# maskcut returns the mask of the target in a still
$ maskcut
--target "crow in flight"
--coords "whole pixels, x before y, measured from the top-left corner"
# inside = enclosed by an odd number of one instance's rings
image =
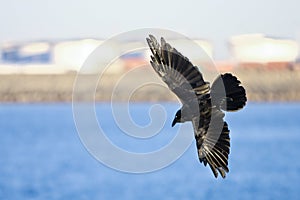
[[[162,37],[160,45],[154,36],[151,35],[146,39],[152,53],[150,63],[156,72],[168,86],[171,91],[175,93],[182,103],[182,107],[177,112],[173,121],[172,126],[178,123],[182,123],[187,121],[191,121],[193,125],[199,160],[206,166],[207,162],[216,178],[219,172],[224,179],[229,170],[228,167],[228,156],[230,152],[230,141],[228,125],[223,119],[225,115],[223,111],[235,111],[244,107],[247,101],[245,89],[239,84],[241,83],[236,77],[229,73],[223,74],[217,77],[210,87],[209,82],[204,81],[203,77],[197,66],[195,66],[184,56],[164,40]]]

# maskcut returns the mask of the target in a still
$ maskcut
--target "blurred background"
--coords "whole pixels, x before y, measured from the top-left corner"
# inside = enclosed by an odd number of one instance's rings
[[[297,157],[300,152],[299,146],[300,92],[300,61],[299,56],[300,34],[300,26],[299,1],[290,0],[280,3],[269,0],[263,1],[254,0],[242,2],[235,0],[224,2],[200,1],[157,1],[143,2],[135,0],[121,2],[113,1],[84,1],[72,2],[64,0],[54,0],[50,2],[31,0],[21,2],[16,0],[0,1],[0,102],[0,199],[109,199],[113,198],[132,199],[193,199],[198,198],[230,199],[234,198],[245,199],[299,199],[300,162]],[[226,116],[231,134],[230,172],[225,180],[215,179],[209,169],[200,164],[197,157],[194,142],[181,158],[168,167],[156,172],[145,174],[129,174],[116,171],[102,165],[91,156],[81,143],[76,131],[72,113],[72,98],[73,84],[77,74],[88,56],[100,45],[113,36],[128,31],[150,27],[168,29],[182,34],[203,48],[209,58],[214,61],[215,69],[221,73],[230,72],[236,75],[247,90],[248,104],[243,110]],[[155,75],[149,64],[149,49],[120,55],[105,73],[95,93],[97,114],[105,124],[105,128],[114,142],[129,148],[136,144],[138,148],[149,149],[154,144],[123,139],[123,133],[115,124],[109,104],[114,87],[123,75],[142,66],[137,75],[132,78],[127,79],[117,95],[117,100],[121,103],[127,100],[128,89],[136,81],[145,77]],[[130,104],[134,113],[133,120],[137,119],[143,126],[150,122],[147,112],[153,104],[159,103],[165,107],[167,116],[162,138],[157,138],[158,147],[162,147],[176,134],[176,130],[169,127],[175,112],[180,106],[175,96],[163,87],[145,87],[133,94]],[[108,53],[119,54],[124,50],[144,41],[140,38],[136,40],[126,39],[113,41]],[[184,51],[190,47],[180,38],[166,38],[174,47],[185,46],[180,51],[186,55],[196,64],[202,62],[196,53]],[[200,66],[205,71],[204,76],[210,77],[210,70]],[[107,67],[100,64],[94,71]],[[94,75],[92,70],[85,78]]]

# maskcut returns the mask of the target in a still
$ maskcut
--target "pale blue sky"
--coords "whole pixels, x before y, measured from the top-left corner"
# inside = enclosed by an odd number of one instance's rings
[[[225,56],[226,41],[231,35],[247,33],[264,33],[268,35],[279,37],[300,38],[300,0],[287,0],[283,1],[269,0],[253,0],[249,1],[233,0],[221,1],[205,0],[166,1],[160,0],[153,0],[149,1],[133,0],[122,1],[110,0],[103,1],[99,0],[86,0],[82,1],[60,0],[42,1],[44,0],[0,0],[0,42],[11,40],[59,39],[94,37],[101,38],[107,38],[118,33],[139,28],[164,28],[174,30],[193,38],[205,38],[212,41],[219,57]]]

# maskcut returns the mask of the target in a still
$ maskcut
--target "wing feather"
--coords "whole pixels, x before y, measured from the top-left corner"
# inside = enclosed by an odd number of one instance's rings
[[[223,119],[224,113],[215,107],[209,106],[210,102],[211,101],[207,100],[207,105],[209,112],[204,112],[206,113],[200,111],[200,118],[198,119],[196,118],[192,120],[193,125],[194,129],[196,142],[197,144],[198,154],[200,162],[204,162],[204,166],[208,163],[215,177],[217,177],[219,172],[224,179],[228,171],[229,173],[228,162],[228,158],[230,151],[230,143],[229,130],[227,124]]]
[[[189,59],[184,56],[164,40],[166,39],[161,38],[161,46],[157,41],[155,37],[150,34],[148,39],[147,37],[147,42],[151,50],[152,54],[150,62],[153,68],[168,86],[170,90],[174,92],[182,102],[182,103],[186,102],[188,98],[194,97],[196,93],[194,89],[197,88],[198,94],[202,93],[203,94],[209,91],[209,83],[204,81],[202,75],[197,67],[192,64]]]

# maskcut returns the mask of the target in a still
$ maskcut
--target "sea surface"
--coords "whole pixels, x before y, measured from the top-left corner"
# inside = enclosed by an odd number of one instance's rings
[[[127,173],[112,169],[97,160],[89,153],[80,139],[73,118],[72,105],[65,103],[33,104],[0,104],[0,199],[136,199],[265,199],[300,199],[300,103],[250,103],[243,110],[232,113],[227,113],[226,120],[229,125],[231,140],[231,151],[229,157],[229,165],[230,171],[225,179],[214,177],[210,169],[198,161],[194,142],[180,158],[165,168],[149,173]],[[178,104],[161,102],[160,105],[165,108],[166,122],[160,133],[150,139],[138,139],[124,134],[121,128],[117,126],[109,103],[102,103],[96,104],[96,112],[99,122],[108,138],[116,145],[127,150],[147,153],[161,148],[174,138],[179,126],[171,127],[172,118],[179,107]],[[129,106],[132,119],[139,126],[144,126],[152,122],[148,114],[151,103],[134,103]],[[187,132],[191,137],[193,133]]]

